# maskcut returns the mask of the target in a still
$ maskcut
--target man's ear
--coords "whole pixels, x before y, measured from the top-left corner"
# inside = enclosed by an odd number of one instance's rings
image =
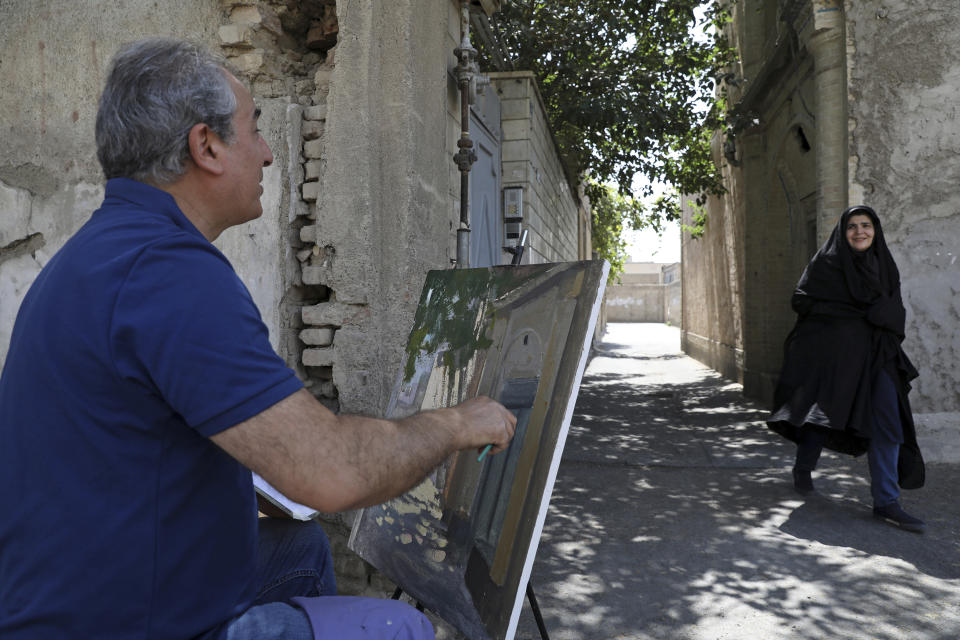
[[[205,123],[198,123],[191,128],[188,137],[188,147],[191,160],[199,169],[215,175],[221,175],[224,171],[222,152],[225,145],[218,135]]]

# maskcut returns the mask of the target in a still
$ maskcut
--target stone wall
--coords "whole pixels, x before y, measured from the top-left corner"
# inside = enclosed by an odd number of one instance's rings
[[[502,155],[503,169],[503,187],[523,187],[523,223],[529,234],[524,263],[560,262],[589,258],[589,253],[584,253],[585,218],[590,220],[581,194],[568,183],[547,120],[544,106],[532,72],[498,72],[489,74],[493,86],[500,96],[503,137]]]
[[[375,5],[361,1],[342,1],[337,4],[340,38],[326,102],[325,126],[318,161],[314,204],[316,223],[301,235],[314,245],[303,274],[305,282],[329,289],[329,298],[304,308],[305,338],[312,342],[304,352],[304,363],[312,375],[329,381],[342,411],[378,415],[383,413],[396,376],[424,276],[430,268],[447,268],[455,254],[453,225],[458,216],[449,166],[456,147],[449,134],[453,113],[448,105],[458,95],[448,72],[455,66],[452,52],[459,35],[459,18],[454,1],[434,0],[429,3],[394,2]]]
[[[225,56],[240,78],[249,85],[262,112],[261,127],[275,157],[269,184],[265,176],[264,187],[271,206],[264,206],[264,215],[254,223],[227,230],[216,243],[232,260],[242,280],[247,284],[272,332],[277,331],[275,342],[279,352],[320,400],[336,409],[336,393],[326,376],[312,372],[304,366],[304,332],[300,308],[329,298],[329,291],[306,278],[313,251],[308,233],[317,215],[309,205],[314,199],[330,75],[334,66],[337,31],[336,8],[334,0],[315,0],[311,2],[221,0],[221,22],[216,35]]]
[[[921,373],[910,396],[921,438],[941,433],[943,442],[955,442],[960,435],[960,328],[960,193],[957,189],[956,157],[960,152],[960,121],[956,118],[960,95],[960,14],[951,6],[929,0],[890,0],[878,8],[846,2],[850,169],[850,201],[873,205],[882,219],[885,236],[899,267],[907,316],[905,349]],[[946,455],[940,448],[925,447],[927,457]],[[960,459],[960,451],[953,447],[954,459]]]

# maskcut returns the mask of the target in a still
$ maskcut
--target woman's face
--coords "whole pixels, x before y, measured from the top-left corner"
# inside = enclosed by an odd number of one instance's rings
[[[857,214],[849,217],[845,231],[847,241],[851,248],[855,251],[861,252],[866,250],[873,244],[875,230],[870,216],[863,214]]]

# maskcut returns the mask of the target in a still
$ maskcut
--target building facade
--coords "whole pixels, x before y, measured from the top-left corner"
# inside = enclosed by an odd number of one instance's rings
[[[730,37],[739,57],[727,83],[729,127],[714,137],[714,156],[723,173],[728,194],[708,201],[706,233],[698,239],[683,234],[683,350],[743,384],[745,394],[770,402],[782,360],[783,341],[795,321],[788,300],[807,261],[829,235],[844,207],[861,203],[872,206],[881,217],[888,244],[899,265],[907,315],[906,350],[921,371],[911,396],[920,436],[960,432],[960,297],[960,202],[957,195],[958,169],[953,159],[960,150],[960,125],[954,117],[960,95],[960,13],[940,2],[891,0],[879,4],[836,0],[750,0],[734,3]],[[929,454],[960,458],[960,448],[946,454],[942,448]],[[688,205],[684,220],[689,225],[694,212]]]

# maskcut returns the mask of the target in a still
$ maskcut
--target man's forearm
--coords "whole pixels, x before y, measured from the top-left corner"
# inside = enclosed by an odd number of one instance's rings
[[[465,429],[458,411],[440,409],[422,413],[399,421],[377,420],[353,416],[343,416],[338,420],[347,449],[346,464],[342,465],[343,482],[356,488],[354,503],[344,508],[356,508],[380,503],[405,492],[417,484],[454,452],[468,447],[462,435]]]
[[[213,436],[213,440],[241,462],[259,474],[289,498],[324,512],[333,512],[377,504],[402,493],[416,484],[453,452],[492,443],[496,452],[506,447],[513,434],[515,419],[505,408],[489,399],[477,398],[457,407],[426,412],[398,421],[352,416],[336,416],[302,389],[255,417]]]

